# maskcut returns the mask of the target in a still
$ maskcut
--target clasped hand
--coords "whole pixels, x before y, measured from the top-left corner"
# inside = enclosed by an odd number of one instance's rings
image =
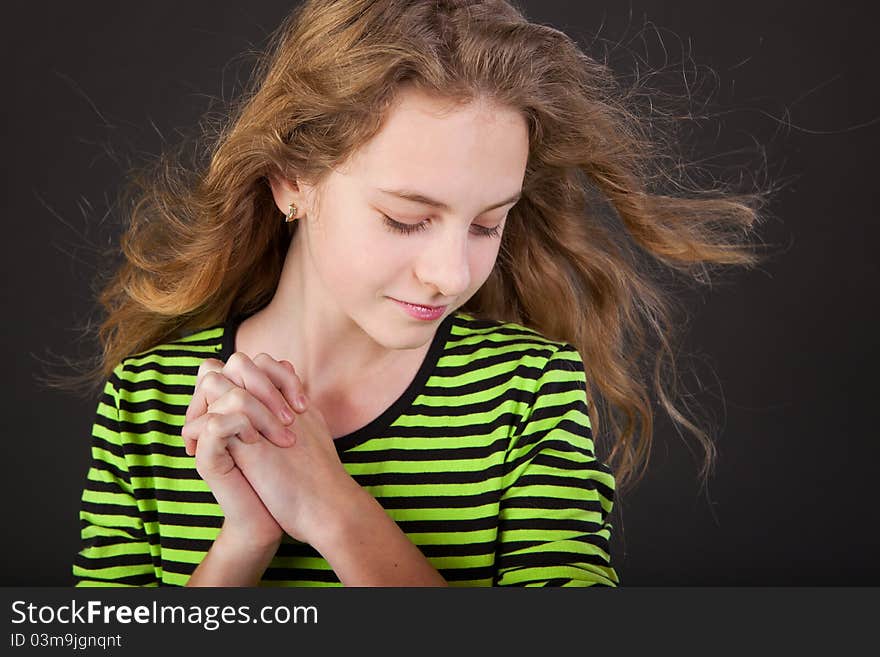
[[[276,360],[267,354],[259,354],[253,360],[238,351],[225,362],[209,358],[200,365],[194,394],[187,410],[182,433],[187,454],[195,457],[197,471],[211,489],[224,513],[223,534],[240,545],[263,548],[279,544],[284,531],[297,540],[315,545],[350,504],[352,497],[362,491],[341,463],[325,420],[319,409],[305,400],[303,384],[290,362]]]

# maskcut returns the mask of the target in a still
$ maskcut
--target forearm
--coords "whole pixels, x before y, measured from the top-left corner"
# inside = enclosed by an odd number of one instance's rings
[[[323,555],[344,586],[375,586],[393,587],[408,586],[421,587],[448,586],[445,580],[389,516],[376,499],[363,489],[358,489],[358,493],[328,532],[313,545]]]
[[[278,544],[260,547],[246,546],[221,531],[203,560],[195,570],[185,586],[249,587],[256,586],[277,551]]]

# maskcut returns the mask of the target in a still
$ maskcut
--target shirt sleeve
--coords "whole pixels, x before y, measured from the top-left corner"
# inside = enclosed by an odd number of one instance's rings
[[[611,524],[609,518],[613,503],[615,482],[611,470],[595,457],[588,411],[585,373],[582,359],[574,346],[564,343],[548,360],[539,378],[532,403],[512,437],[506,457],[500,504],[500,523],[496,563],[495,586],[618,586],[619,579],[611,564],[610,551]]]
[[[91,439],[91,461],[81,500],[80,514],[81,530],[81,548],[74,561],[72,568],[75,586],[159,586],[151,555],[150,545],[136,500],[129,472],[120,423],[119,390],[123,366],[119,364],[106,384],[98,404]]]

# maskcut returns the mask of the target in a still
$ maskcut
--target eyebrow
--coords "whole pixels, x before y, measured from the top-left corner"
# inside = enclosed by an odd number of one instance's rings
[[[405,189],[401,190],[388,190],[379,188],[378,191],[438,209],[446,211],[450,210],[449,206],[441,201],[436,200],[421,193]],[[507,199],[491,205],[483,209],[480,213],[481,214],[505,205],[518,201],[522,195],[521,191]]]

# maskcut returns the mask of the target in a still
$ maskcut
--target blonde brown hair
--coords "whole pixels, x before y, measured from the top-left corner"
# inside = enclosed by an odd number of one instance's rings
[[[594,438],[621,487],[640,479],[648,462],[653,436],[652,394],[675,422],[695,436],[705,453],[701,475],[706,478],[716,454],[711,437],[678,409],[675,356],[674,300],[659,278],[668,271],[705,284],[714,265],[755,265],[755,249],[749,243],[764,197],[762,192],[734,193],[717,185],[708,190],[690,186],[664,140],[608,66],[589,57],[564,32],[528,21],[517,7],[503,0],[309,0],[298,6],[275,34],[247,89],[212,142],[207,163],[193,170],[170,156],[156,169],[133,180],[128,227],[120,242],[124,260],[105,284],[99,298],[107,314],[97,333],[103,350],[95,367],[81,378],[99,386],[122,359],[173,338],[266,305],[276,288],[293,229],[283,223],[271,195],[267,177],[276,175],[318,183],[379,131],[386,111],[402,84],[461,103],[483,97],[520,111],[528,121],[530,149],[521,200],[509,213],[496,266],[486,283],[461,309],[480,317],[521,323],[578,348],[585,365]]]

